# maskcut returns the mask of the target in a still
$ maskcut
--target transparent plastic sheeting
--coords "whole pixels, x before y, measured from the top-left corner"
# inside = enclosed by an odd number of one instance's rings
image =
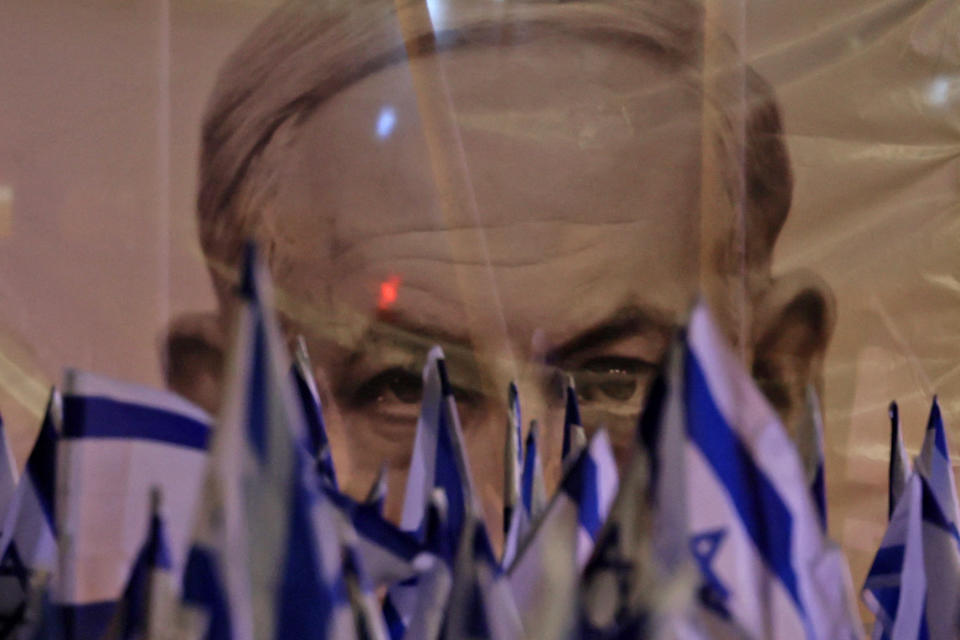
[[[818,389],[825,411],[830,532],[844,546],[859,584],[883,534],[886,512],[887,402],[898,399],[908,451],[918,450],[931,397],[938,392],[955,452],[960,448],[960,317],[958,167],[960,112],[960,8],[951,0],[858,0],[563,3],[401,1],[278,3],[168,0],[67,2],[15,0],[0,6],[0,410],[21,465],[37,430],[47,388],[68,364],[126,380],[171,386],[215,411],[231,287],[242,238],[252,234],[267,250],[289,334],[304,334],[320,381],[337,465],[348,491],[363,491],[386,462],[391,487],[387,511],[397,514],[419,398],[419,369],[432,342],[445,346],[485,507],[497,514],[508,380],[517,379],[527,418],[541,421],[548,482],[557,480],[563,373],[574,375],[587,429],[606,424],[622,456],[652,371],[698,290],[703,292],[789,427],[798,421],[805,387]]]

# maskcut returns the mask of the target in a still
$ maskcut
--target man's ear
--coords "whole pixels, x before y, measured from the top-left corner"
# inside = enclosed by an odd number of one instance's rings
[[[169,324],[161,343],[161,358],[166,386],[202,408],[212,415],[217,415],[220,408],[225,345],[224,332],[217,313],[188,313],[176,317]]]
[[[798,272],[772,281],[756,302],[753,328],[754,344],[752,370],[753,376],[792,434],[805,409],[806,386],[811,385],[822,395],[823,360],[835,325],[835,302],[832,292],[824,281],[813,274]]]

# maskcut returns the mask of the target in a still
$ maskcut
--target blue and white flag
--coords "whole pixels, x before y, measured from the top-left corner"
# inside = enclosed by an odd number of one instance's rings
[[[335,490],[328,488],[325,491],[340,531],[349,531],[350,544],[362,562],[365,576],[376,589],[409,579],[432,562],[418,539],[408,532],[403,531],[383,517],[381,504],[377,502],[359,502]]]
[[[911,464],[904,445],[900,423],[898,405],[892,401],[889,406],[889,415],[891,427],[890,454],[888,470],[888,520],[892,518],[896,505],[906,486],[907,481],[912,471]]]
[[[389,637],[377,598],[369,581],[363,570],[360,556],[348,541],[343,547],[342,575],[353,616],[357,640],[385,640]]]
[[[38,574],[49,578],[56,570],[58,560],[55,515],[55,492],[57,472],[57,459],[56,452],[62,413],[61,397],[55,388],[51,390],[41,427],[27,461],[23,476],[14,494],[7,510],[0,539],[0,582],[3,586],[0,596],[0,611],[6,613],[20,605],[28,594],[29,581]]]
[[[482,521],[472,514],[466,524],[467,529],[461,537],[455,561],[449,603],[443,637],[450,640],[470,639],[513,640],[524,637],[520,616],[507,580],[495,558]]]
[[[309,451],[316,460],[318,474],[333,488],[338,489],[337,480],[318,393],[311,363],[304,338],[300,336],[297,340],[292,371],[298,396],[302,406],[309,437]]]
[[[566,465],[578,452],[578,430],[583,430],[573,376],[568,376],[565,392],[565,409],[563,429],[562,454],[562,464]]]
[[[539,519],[546,505],[546,494],[542,463],[539,448],[539,425],[535,419],[531,422],[524,448],[524,456],[521,480],[521,501],[528,521],[533,522]]]
[[[452,544],[452,537],[446,526],[446,498],[442,489],[436,489],[432,495],[424,528],[424,549],[434,557],[435,561],[416,577],[414,604],[409,620],[409,626],[404,628],[389,596],[385,602],[384,609],[392,618],[390,633],[391,638],[405,637],[420,640],[436,640],[442,632],[452,582],[453,568],[456,552]]]
[[[362,504],[366,507],[373,509],[382,516],[388,489],[388,467],[382,464],[377,475],[367,492]]]
[[[176,395],[76,370],[67,370],[63,390],[63,427],[56,454],[59,459],[56,504],[61,557],[55,601],[64,606],[67,638],[99,638],[121,594],[134,561],[147,532],[146,514],[152,489],[157,487],[164,496],[163,512],[166,524],[174,576],[181,575],[204,471],[210,429],[209,418],[204,411]]]
[[[23,476],[9,504],[0,537],[0,637],[8,632],[11,627],[36,616],[37,612],[29,609],[37,603],[38,588],[45,593],[57,566],[57,543],[55,518],[56,450],[61,418],[61,399],[57,390],[52,388],[39,433],[27,461]]]
[[[522,415],[517,385],[511,381],[508,390],[508,413],[505,432],[504,465],[503,515],[504,549],[502,560],[504,566],[508,566],[515,554],[520,540],[528,526],[525,510],[521,502],[521,488],[522,478],[521,471],[523,462],[522,447]]]
[[[153,496],[148,534],[134,563],[122,596],[103,640],[157,640],[165,627],[169,626],[173,594],[172,561],[162,516],[159,509],[160,492],[156,491]]]
[[[467,522],[477,519],[482,512],[474,492],[456,404],[448,377],[442,349],[436,345],[430,350],[423,371],[423,394],[412,456],[407,479],[401,523],[401,529],[412,532],[422,541],[424,537],[425,519],[433,491],[441,488],[446,498],[445,527],[452,539],[453,547],[457,546]],[[385,613],[392,637],[397,638],[409,624],[416,605],[416,578],[391,588],[384,605]]]
[[[1,415],[0,418],[0,514],[6,514],[17,486],[17,468],[13,453],[7,438],[5,425]]]
[[[656,553],[666,569],[679,569],[691,562],[698,569],[702,583],[697,611],[733,624],[750,638],[858,638],[863,634],[853,604],[846,563],[825,538],[798,453],[780,421],[714,323],[702,302],[693,309],[686,335],[673,345],[668,361],[667,388],[651,454],[654,471]]]
[[[930,412],[922,448],[915,462],[915,468],[927,481],[948,523],[956,529],[960,520],[956,487],[945,429],[937,398],[934,397]]]
[[[473,488],[469,465],[454,396],[448,377],[442,348],[435,346],[430,350],[423,372],[423,396],[405,492],[401,526],[406,531],[421,532],[431,494],[435,488],[441,488],[446,492],[448,529],[458,537],[468,517],[474,513],[481,513]]]
[[[322,639],[356,636],[350,608],[341,575],[341,551],[337,520],[322,490],[306,443],[310,435],[290,374],[290,360],[272,309],[272,295],[266,272],[250,246],[246,258],[236,331],[225,388],[225,398],[204,486],[204,498],[184,579],[184,605],[205,612],[209,622],[205,638],[211,640]]]
[[[823,529],[827,530],[827,509],[825,475],[824,439],[822,418],[819,397],[811,384],[806,390],[805,407],[803,418],[797,432],[797,444],[809,486]]]
[[[864,602],[876,617],[874,637],[889,640],[910,640],[957,637],[960,596],[960,553],[957,548],[957,532],[944,517],[931,486],[921,474],[913,472],[890,520],[886,533],[866,579],[862,593]]]

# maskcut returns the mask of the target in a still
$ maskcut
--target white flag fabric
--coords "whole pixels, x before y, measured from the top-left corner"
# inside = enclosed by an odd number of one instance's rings
[[[201,409],[173,394],[118,381],[77,370],[67,370],[63,387],[63,428],[57,451],[56,519],[60,538],[60,565],[55,600],[64,607],[67,638],[98,638],[109,619],[146,533],[151,490],[158,487],[164,497],[163,511],[171,552],[172,572],[178,577],[182,571],[204,468],[210,428],[209,417]]]
[[[921,474],[913,472],[895,510],[865,582],[862,594],[864,601],[876,617],[874,637],[890,640],[912,640],[956,637],[960,631],[958,616],[960,600],[960,553],[957,549],[956,530],[950,524],[940,509],[932,488]]]
[[[447,497],[447,520],[450,531],[457,537],[470,515],[481,512],[476,499],[457,409],[448,377],[442,348],[435,346],[430,350],[423,372],[423,394],[410,467],[406,485],[401,525],[404,530],[416,532],[421,530],[431,494],[435,488],[443,488]]]
[[[456,557],[450,594],[449,607],[443,637],[449,640],[473,639],[478,640],[515,640],[523,637],[523,629],[518,610],[507,580],[495,559],[482,521],[471,515],[466,524],[466,530],[461,537]]]
[[[452,538],[452,545],[456,548],[469,522],[477,521],[482,511],[473,488],[469,465],[455,401],[447,373],[442,349],[436,345],[430,350],[423,371],[423,394],[412,456],[407,479],[401,523],[401,529],[412,532],[422,541],[424,537],[425,519],[433,492],[438,488],[446,495],[446,528]],[[415,580],[391,587],[384,605],[385,614],[392,638],[403,636],[417,605],[417,585]]]
[[[519,517],[521,485],[522,449],[522,415],[518,390],[516,384],[511,382],[508,389],[508,414],[506,422],[504,456],[504,483],[503,496],[504,500],[503,515],[504,549],[514,546],[517,542],[510,540],[511,535],[516,536],[518,529],[513,519]]]
[[[853,606],[846,566],[825,539],[797,450],[777,417],[713,321],[702,302],[693,309],[685,337],[673,346],[668,363],[667,392],[652,452],[656,498],[656,552],[666,568],[678,568],[691,561],[700,573],[699,611],[735,624],[747,637],[757,639],[792,638],[858,638],[863,634]]]
[[[811,384],[806,390],[804,418],[801,423],[797,435],[797,444],[809,486],[823,529],[827,530],[827,513],[823,425],[819,397]]]
[[[890,456],[888,470],[888,519],[892,518],[897,503],[905,489],[907,481],[912,471],[911,463],[905,449],[900,423],[898,406],[896,402],[892,402],[889,406],[889,414],[891,426]]]
[[[184,580],[184,605],[202,610],[209,619],[207,640],[255,640],[355,638],[356,631],[342,577],[341,550],[336,517],[322,490],[309,451],[307,425],[290,376],[290,359],[272,311],[272,296],[266,272],[249,246],[245,265],[240,305],[222,415],[218,425],[204,487],[204,499]]]
[[[582,429],[582,422],[580,414],[578,401],[575,389],[574,379],[570,376],[567,381],[565,389],[565,411],[563,429],[563,436],[561,458],[562,464],[566,465],[578,452],[577,447],[577,438],[576,433],[578,429]]]
[[[947,522],[956,530],[960,519],[956,487],[945,428],[937,398],[934,397],[921,450],[914,464],[917,470],[927,481]]]

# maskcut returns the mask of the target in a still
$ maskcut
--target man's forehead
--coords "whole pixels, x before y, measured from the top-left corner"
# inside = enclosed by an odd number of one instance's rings
[[[500,48],[458,49],[387,67],[330,97],[296,133],[295,150],[289,154],[294,178],[283,185],[314,207],[314,216],[333,222],[337,239],[347,243],[374,233],[479,224],[490,225],[559,220],[571,222],[613,222],[634,219],[646,209],[661,204],[654,199],[693,187],[685,175],[699,170],[699,98],[687,82],[659,61],[642,57],[642,52],[568,38]],[[443,188],[444,174],[462,176],[452,194]],[[456,207],[447,206],[451,197],[459,200]]]

